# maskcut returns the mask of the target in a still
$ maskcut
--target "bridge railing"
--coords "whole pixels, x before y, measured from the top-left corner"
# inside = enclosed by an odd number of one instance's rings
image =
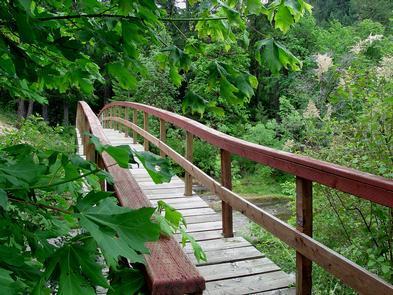
[[[205,281],[196,268],[188,258],[174,236],[169,238],[162,236],[158,241],[145,243],[150,253],[144,256],[145,260],[144,269],[150,294],[201,294],[205,288]],[[89,137],[86,133],[94,135],[104,144],[110,144],[105,135],[101,124],[97,117],[86,102],[80,101],[78,104],[76,120],[76,126],[82,138],[83,152],[87,159],[95,163],[101,168],[106,170],[112,175],[114,184],[110,186],[106,183],[102,183],[103,190],[114,191],[117,198],[121,206],[137,209],[143,207],[151,207],[152,205],[148,199],[144,194],[131,174],[125,169],[119,167],[109,154],[105,153],[97,153]]]
[[[296,288],[298,294],[310,294],[312,282],[312,262],[316,263],[347,285],[362,294],[393,294],[393,286],[370,272],[312,238],[312,221],[313,217],[312,200],[313,182],[318,183],[378,204],[393,208],[393,181],[388,179],[330,163],[291,153],[281,151],[255,144],[227,135],[186,117],[151,106],[130,102],[112,102],[104,107],[99,114],[99,118],[104,126],[121,130],[131,134],[136,143],[138,133],[143,138],[145,151],[149,149],[149,143],[158,147],[161,155],[167,155],[183,168],[186,172],[185,183],[185,195],[190,195],[192,190],[192,176],[196,179],[213,193],[219,196],[222,201],[222,208],[223,236],[228,237],[233,236],[232,209],[237,210],[296,250]],[[231,154],[242,157],[296,176],[296,229],[243,198],[231,190]],[[199,138],[220,149],[221,159],[221,182],[216,181],[192,163],[192,144],[194,136]],[[186,131],[186,151],[184,157],[166,144],[166,124],[171,124]],[[149,115],[159,119],[160,129],[160,135],[158,139],[149,132],[148,119]],[[143,112],[143,128],[137,125],[138,112]]]

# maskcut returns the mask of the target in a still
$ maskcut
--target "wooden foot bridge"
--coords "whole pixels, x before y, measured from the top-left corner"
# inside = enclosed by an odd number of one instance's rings
[[[97,117],[85,102],[78,102],[77,129],[83,135],[86,131],[96,136],[104,143],[114,145],[129,145],[136,150],[149,150],[151,145],[157,146],[160,154],[170,158],[185,170],[185,182],[175,175],[169,183],[155,184],[142,165],[135,165],[128,170],[113,165],[114,161],[109,155],[96,153],[87,135],[81,137],[80,144],[86,157],[111,173],[114,179],[113,189],[121,205],[133,208],[156,205],[159,200],[163,200],[183,214],[188,225],[187,230],[199,243],[206,253],[208,262],[197,262],[189,244],[183,249],[179,243],[180,237],[162,238],[157,242],[148,244],[151,253],[146,256],[146,276],[150,294],[312,294],[312,262],[316,263],[361,294],[393,294],[393,286],[312,238],[312,183],[316,182],[388,207],[393,208],[393,182],[387,179],[329,163],[268,148],[237,139],[207,127],[195,121],[170,112],[142,104],[127,102],[116,102],[106,105]],[[231,190],[231,158],[232,154],[296,175],[296,203],[297,227],[294,228],[239,196]],[[296,250],[296,279],[285,273],[243,238],[234,234],[232,212],[234,208]],[[195,136],[220,149],[221,161],[221,182],[216,181],[192,163],[192,144]],[[185,130],[185,156],[181,155],[165,143],[167,123]],[[191,189],[193,178],[222,199],[222,209],[220,213],[216,212]],[[159,139],[149,133],[149,116],[159,120]],[[142,127],[138,126],[138,113],[142,115]],[[137,143],[138,136],[143,138],[143,145]]]

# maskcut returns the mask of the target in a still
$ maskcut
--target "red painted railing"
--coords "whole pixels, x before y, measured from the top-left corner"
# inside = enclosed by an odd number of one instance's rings
[[[312,184],[315,182],[384,206],[393,208],[393,181],[388,179],[330,163],[262,146],[238,139],[208,127],[191,119],[154,107],[137,103],[127,102],[114,102],[104,106],[99,115],[101,123],[111,128],[131,129],[135,141],[138,133],[144,138],[144,147],[148,150],[149,142],[157,146],[162,154],[166,154],[186,170],[186,195],[191,189],[191,175],[221,198],[223,210],[223,228],[224,236],[232,236],[232,208],[242,213],[296,250],[297,279],[296,286],[298,294],[309,294],[311,290],[311,277],[312,261],[318,264],[348,285],[363,294],[393,294],[393,286],[315,240],[311,238],[312,234]],[[230,163],[231,153],[267,166],[278,169],[296,176],[296,202],[297,224],[296,229],[254,205],[235,193],[231,191],[231,167]],[[221,150],[222,177],[221,184],[192,164],[192,140],[193,136],[199,137]],[[186,131],[186,157],[180,155],[165,143],[166,135],[166,122]],[[160,119],[160,138],[158,139],[148,132],[148,115]],[[143,129],[137,125],[137,119],[138,111],[143,112]],[[132,109],[132,123],[129,119],[130,109]]]

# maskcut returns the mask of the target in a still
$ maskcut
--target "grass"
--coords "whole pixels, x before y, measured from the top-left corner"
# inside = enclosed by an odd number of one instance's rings
[[[270,175],[267,176],[256,173],[257,174],[249,174],[244,176],[240,179],[235,180],[233,183],[233,190],[236,192],[249,198],[277,198],[288,197],[283,194],[282,189],[280,182],[274,176]]]

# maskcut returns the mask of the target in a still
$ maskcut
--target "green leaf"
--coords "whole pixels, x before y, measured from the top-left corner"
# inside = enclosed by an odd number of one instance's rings
[[[207,261],[207,257],[201,246],[197,243],[195,239],[183,229],[181,227],[180,231],[182,236],[182,244],[183,248],[185,246],[187,241],[189,241],[190,242],[193,249],[193,251],[194,255],[198,262],[204,261],[206,262]]]
[[[19,290],[15,289],[15,282],[12,278],[11,276],[12,272],[9,271],[2,268],[0,268],[0,293],[4,295],[8,295],[17,294]]]
[[[144,152],[135,151],[135,155],[141,162],[154,182],[157,183],[169,182],[173,174],[170,168],[170,163],[168,159],[156,155],[150,152]]]
[[[128,90],[132,90],[136,88],[137,82],[137,81],[133,73],[128,70],[123,64],[119,62],[114,62],[116,63],[111,63],[107,65],[107,67],[109,74],[119,82],[119,84],[123,89]]]
[[[130,157],[132,157],[132,153],[130,147],[127,145],[120,145],[120,146],[113,147],[115,146],[109,146],[105,148],[105,151],[116,161],[119,166],[123,168],[127,168],[129,167]]]
[[[191,91],[188,91],[184,98],[182,102],[182,111],[185,113],[188,108],[190,108],[193,115],[195,112],[201,114],[202,116],[206,108],[206,105],[207,101],[205,100],[199,95]]]
[[[6,192],[2,189],[0,189],[0,207],[1,207],[5,210],[7,209],[8,205],[8,197]]]
[[[279,29],[283,32],[286,33],[294,22],[294,20],[290,11],[286,6],[280,6],[277,11],[274,18],[275,22],[275,27]]]
[[[266,63],[268,67],[273,74],[277,74],[283,68],[290,69],[295,71],[300,70],[302,65],[300,60],[295,57],[292,53],[280,44],[276,42],[272,39],[266,39],[256,42],[256,58],[260,65],[261,64]]]
[[[97,204],[102,200],[106,198],[113,197],[113,195],[111,192],[97,191],[90,191],[88,194],[79,198],[77,203],[76,206],[80,212],[89,209],[87,208],[92,207]]]
[[[102,200],[95,206],[74,215],[79,218],[81,226],[87,230],[95,240],[101,249],[109,265],[113,267],[117,266],[117,259],[121,256],[128,258],[133,262],[138,262],[143,263],[144,261],[142,254],[146,254],[150,251],[144,246],[147,241],[154,241],[158,239],[160,230],[159,226],[150,220],[154,212],[154,208],[143,208],[135,210],[115,205],[116,200],[107,198]]]
[[[258,15],[263,9],[262,1],[260,0],[246,0],[246,2],[248,13]]]
[[[118,271],[111,272],[109,278],[111,282],[111,286],[112,288],[108,290],[108,295],[118,295],[135,294],[139,294],[138,291],[144,286],[145,282],[145,278],[142,272],[136,269],[125,268]]]

